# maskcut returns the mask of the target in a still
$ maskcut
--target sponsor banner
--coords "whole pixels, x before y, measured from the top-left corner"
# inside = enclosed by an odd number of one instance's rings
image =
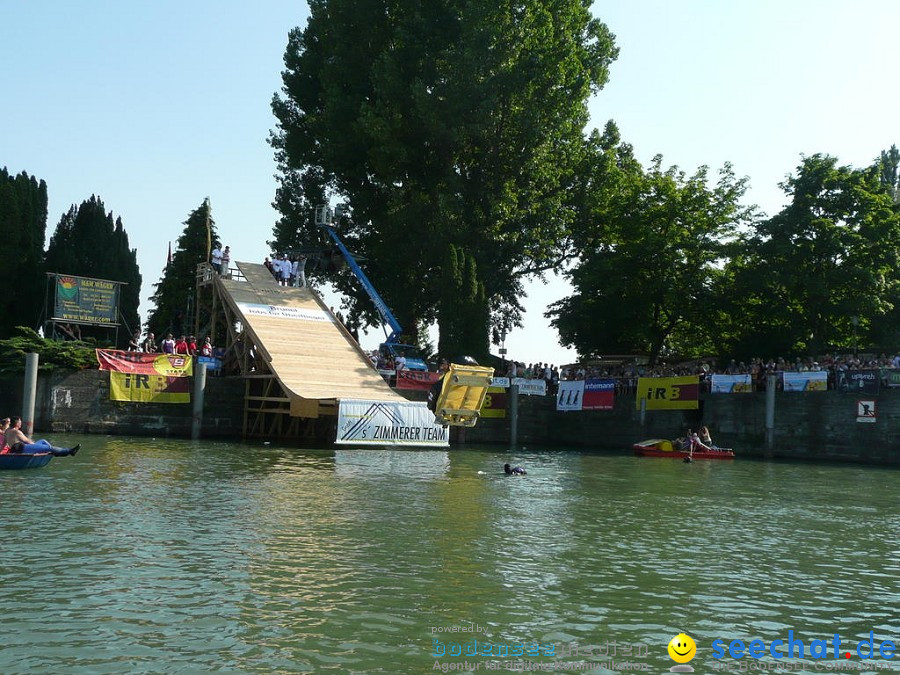
[[[887,387],[892,388],[900,387],[900,370],[894,369],[881,369],[881,375],[883,384]]]
[[[827,388],[827,371],[789,372],[785,371],[783,374],[783,387],[784,391],[825,391]]]
[[[330,313],[323,310],[283,306],[238,302],[237,305],[241,312],[246,316],[255,316],[309,321],[326,322],[335,322]]]
[[[429,390],[434,383],[440,379],[441,373],[434,372],[402,370],[397,373],[396,378],[396,388],[410,390]]]
[[[130,402],[165,403],[190,403],[190,389],[191,379],[184,377],[139,373],[111,371],[110,376],[110,400]]]
[[[837,371],[837,388],[840,392],[857,394],[874,395],[878,395],[881,376],[880,370],[848,370],[846,371]]]
[[[189,355],[177,355],[150,353],[132,352],[117,350],[96,349],[96,354],[99,364],[99,369],[117,372],[178,377],[184,377],[193,375],[193,357]]]
[[[585,380],[565,380],[559,382],[556,400],[556,411],[578,411],[582,410],[582,404],[585,387]]]
[[[585,383],[582,408],[584,410],[614,410],[614,405],[616,381],[613,379],[586,379]]]
[[[683,409],[699,409],[699,376],[683,376],[681,377],[653,378],[639,378],[636,400],[636,408],[641,409],[641,400],[646,400],[646,410]]]
[[[507,396],[506,388],[492,386],[488,388],[484,403],[481,409],[481,418],[506,418]]]
[[[752,392],[751,374],[741,374],[727,375],[713,374],[711,377],[711,393],[743,393]]]
[[[510,378],[506,377],[492,377],[491,382],[491,387],[498,388],[508,388],[510,385]]]
[[[536,379],[514,378],[510,383],[518,386],[519,395],[533,395],[546,396],[546,381],[542,379]]]
[[[449,447],[449,428],[436,423],[434,414],[422,402],[393,402],[340,399],[338,415],[336,444],[351,445],[412,446]]]
[[[120,282],[55,274],[55,302],[53,319],[58,321],[102,325],[118,325],[117,318]]]

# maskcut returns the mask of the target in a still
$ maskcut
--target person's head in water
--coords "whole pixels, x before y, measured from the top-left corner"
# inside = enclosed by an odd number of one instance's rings
[[[512,474],[512,470],[510,466],[511,465],[507,463],[505,464],[504,465],[504,472],[508,475]]]

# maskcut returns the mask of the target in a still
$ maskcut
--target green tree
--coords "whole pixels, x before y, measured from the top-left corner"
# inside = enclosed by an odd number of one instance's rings
[[[118,346],[123,347],[127,344],[132,332],[140,329],[140,319],[138,311],[142,279],[136,257],[136,250],[130,247],[127,233],[120,217],[114,218],[112,211],[107,212],[100,197],[93,196],[77,207],[73,205],[61,218],[49,243],[44,268],[49,272],[103,279],[122,282],[119,298],[119,318],[124,328],[118,331]],[[114,335],[107,328],[83,327],[82,336],[96,338],[103,341],[113,341]]]
[[[898,246],[900,242],[900,221],[889,181],[885,181],[879,165],[862,170],[840,165],[835,157],[818,154],[803,159],[796,172],[781,185],[791,203],[773,218],[759,222],[747,236],[741,254],[735,255],[726,272],[731,280],[731,308],[725,313],[732,323],[730,348],[737,354],[818,354],[827,349],[851,349],[855,330],[852,317],[857,317],[860,339],[885,338],[892,332],[897,338],[896,320],[885,322],[898,309]]]
[[[442,291],[439,311],[441,330],[438,352],[441,356],[452,358],[462,355],[470,355],[479,360],[485,360],[489,354],[489,345],[488,336],[482,329],[488,320],[489,310],[484,285],[478,278],[476,258],[450,244],[442,270],[443,274]]]
[[[206,200],[192,212],[184,223],[185,227],[177,242],[177,247],[173,253],[171,263],[167,265],[159,282],[154,285],[155,292],[151,299],[154,306],[147,321],[147,329],[155,334],[158,340],[171,331],[176,338],[181,334],[188,335],[193,329],[191,321],[193,315],[196,289],[196,269],[198,264],[208,261],[207,250],[208,235],[213,249],[219,245],[218,239],[208,200]]]
[[[0,172],[0,238],[8,254],[0,270],[0,283],[4,289],[15,289],[15,293],[7,292],[0,301],[0,337],[12,336],[14,325],[25,325],[36,329],[39,325],[44,307],[44,296],[46,284],[42,268],[48,204],[47,184],[23,172],[12,176],[4,167]]]
[[[272,101],[280,128],[272,139],[282,179],[276,205],[283,216],[276,229],[276,241],[287,244],[292,236],[304,242],[317,241],[307,209],[323,194],[337,194],[353,211],[345,235],[367,259],[366,272],[404,326],[437,320],[442,334],[452,328],[441,310],[443,267],[450,244],[471,256],[495,324],[519,320],[523,277],[556,267],[572,250],[568,231],[575,218],[572,189],[585,149],[583,130],[588,119],[587,100],[607,81],[609,65],[618,53],[607,27],[592,16],[585,0],[518,0],[512,4],[476,0],[436,0],[426,3],[407,0],[312,0],[308,26],[291,32],[285,56],[282,94]],[[351,297],[351,314],[366,313],[353,305],[368,303],[353,279],[339,275],[336,285]],[[488,336],[485,318],[470,330]]]
[[[627,146],[616,145],[616,136],[608,134],[606,138],[596,138],[596,150],[602,154],[594,163],[594,171],[605,177],[593,205],[594,221],[578,232],[581,262],[569,273],[575,293],[551,306],[547,314],[564,344],[575,347],[583,358],[608,353],[646,352],[654,364],[666,348],[683,355],[696,355],[712,348],[709,326],[716,281],[727,242],[734,237],[737,229],[753,212],[739,203],[746,190],[746,179],[736,179],[729,164],[720,169],[718,182],[710,188],[707,167],[702,167],[690,178],[675,167],[664,170],[658,155],[648,170],[640,171]]]

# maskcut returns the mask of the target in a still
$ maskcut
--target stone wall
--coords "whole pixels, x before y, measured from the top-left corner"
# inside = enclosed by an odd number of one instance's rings
[[[632,396],[617,396],[613,411],[556,412],[554,397],[519,397],[518,445],[624,451],[641,438],[671,438],[705,422],[719,447],[732,447],[742,456],[820,459],[900,465],[900,390],[884,389],[877,398],[877,422],[871,423],[856,422],[856,395],[834,392],[776,393],[774,446],[770,453],[765,450],[765,393],[703,395],[698,411],[648,411],[643,427]],[[190,437],[192,421],[192,405],[119,403],[109,400],[109,374],[101,371],[81,371],[72,373],[43,374],[39,377],[35,429],[40,432],[63,432]],[[242,431],[244,383],[240,378],[207,377],[202,436],[240,439]],[[453,438],[464,437],[466,443],[509,444],[510,420],[484,418],[476,426]],[[0,380],[0,415],[19,414],[22,408],[22,375]]]
[[[518,444],[523,445],[592,448],[608,450],[629,448],[635,441],[651,438],[672,438],[704,423],[708,426],[715,443],[721,447],[732,447],[742,456],[819,459],[900,465],[900,390],[885,390],[877,398],[877,422],[857,423],[857,396],[833,392],[780,392],[776,394],[774,447],[770,453],[765,450],[765,393],[719,395],[704,394],[697,411],[648,411],[643,427],[633,397],[618,396],[613,411],[556,412],[554,397],[520,396],[519,401]],[[508,443],[510,430],[509,419],[482,419],[475,428],[467,430],[466,443]]]

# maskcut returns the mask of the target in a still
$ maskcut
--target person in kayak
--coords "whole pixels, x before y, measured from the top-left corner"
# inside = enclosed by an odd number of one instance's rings
[[[4,437],[6,444],[10,449],[10,453],[19,454],[51,453],[55,456],[73,456],[80,450],[80,443],[72,448],[62,448],[53,446],[47,441],[42,439],[36,442],[31,439],[21,431],[22,420],[18,415],[11,418],[9,428],[5,430]]]

